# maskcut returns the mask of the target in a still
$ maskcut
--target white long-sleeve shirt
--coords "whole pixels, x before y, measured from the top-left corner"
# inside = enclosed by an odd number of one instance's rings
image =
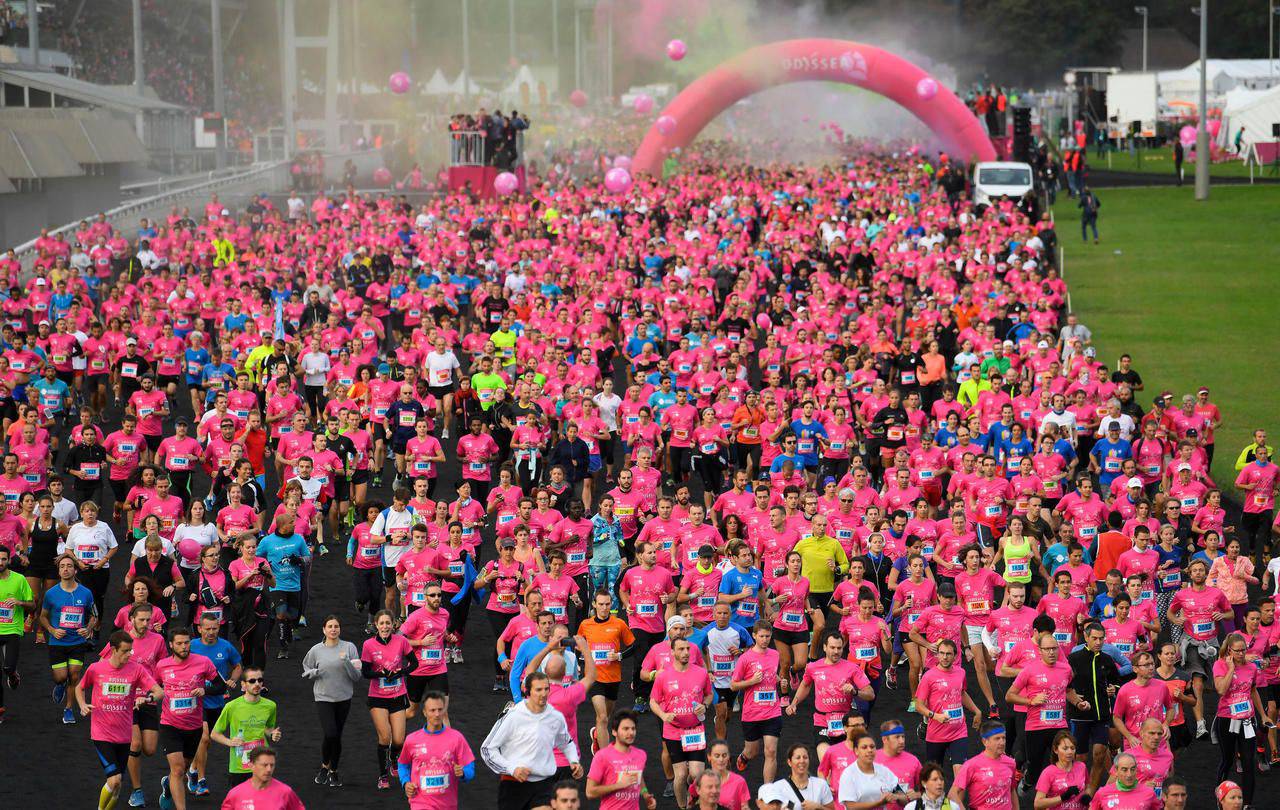
[[[563,715],[548,705],[539,713],[532,712],[527,701],[520,701],[500,719],[481,745],[481,757],[489,768],[497,775],[512,775],[517,767],[529,768],[529,780],[534,781],[551,778],[557,770],[553,749],[559,748],[571,764],[579,762],[578,750],[569,733],[566,721]]]

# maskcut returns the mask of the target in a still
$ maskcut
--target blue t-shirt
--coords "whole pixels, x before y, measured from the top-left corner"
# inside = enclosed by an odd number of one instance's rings
[[[42,609],[49,618],[49,622],[54,628],[66,630],[66,634],[61,640],[50,634],[47,639],[50,646],[72,647],[88,644],[89,640],[78,634],[76,630],[88,626],[96,611],[93,594],[85,585],[79,585],[71,592],[65,591],[59,583],[45,592],[42,602]]]
[[[1069,561],[1069,551],[1066,544],[1059,542],[1048,547],[1044,552],[1043,561],[1051,578],[1059,567],[1066,565]],[[1083,551],[1083,563],[1092,565],[1093,560],[1089,550],[1086,546]]]
[[[1183,584],[1179,576],[1178,584],[1167,587],[1161,584],[1161,574],[1158,569],[1167,562],[1173,562],[1172,569],[1166,569],[1166,574],[1170,571],[1181,571],[1185,556],[1185,551],[1182,547],[1175,545],[1173,549],[1167,551],[1158,543],[1153,548],[1158,553],[1157,572],[1155,576],[1157,593],[1165,593],[1180,590]]]
[[[205,348],[186,348],[184,352],[184,366],[186,378],[186,382],[190,385],[199,381],[204,368],[209,362],[211,356]]]
[[[522,642],[516,655],[512,662],[508,680],[508,684],[514,700],[518,701],[523,699],[521,688],[524,672],[529,664],[546,646],[546,642],[541,641],[536,635]],[[572,650],[563,650],[562,653],[565,661],[566,673],[568,677],[576,679],[577,675],[577,656]]]
[[[744,574],[734,567],[723,574],[719,593],[734,596],[749,590],[753,597],[734,602],[731,621],[749,629],[759,618],[758,598],[763,586],[763,575],[760,569],[752,568]]]
[[[29,383],[29,387],[35,388],[39,393],[40,404],[50,413],[56,413],[61,412],[66,398],[70,393],[69,386],[61,379],[48,380],[42,377]]]
[[[827,431],[821,423],[815,420],[805,424],[800,418],[791,423],[790,427],[797,437],[797,455],[807,460],[811,458],[816,459],[819,444],[815,437],[820,436],[827,439]]]
[[[790,456],[784,454],[780,454],[771,461],[770,472],[780,472],[785,462],[789,460],[793,463],[795,471],[799,472],[803,471],[808,467],[816,466],[816,464],[806,463],[807,456],[798,455]]]
[[[1132,456],[1131,445],[1127,440],[1121,439],[1113,443],[1106,437],[1095,442],[1090,454],[1100,468],[1099,481],[1104,491],[1121,473],[1122,461]],[[1110,458],[1113,469],[1108,469],[1108,462]]]
[[[310,560],[310,551],[303,537],[296,533],[286,538],[274,533],[264,537],[258,545],[258,554],[269,561],[276,583],[271,591],[296,592],[301,591],[301,565],[297,565],[286,560],[290,555],[296,555],[306,560]]]
[[[223,680],[227,680],[232,672],[241,661],[241,657],[236,647],[225,639],[219,638],[211,645],[206,645],[201,638],[197,637],[190,642],[190,653],[204,656],[212,661],[219,675]],[[226,698],[225,693],[218,695],[204,695],[204,708],[209,709],[221,709],[225,704]]]
[[[228,389],[236,373],[235,367],[227,363],[216,364],[209,362],[204,365],[200,373],[199,384],[210,389],[210,394],[220,389]]]

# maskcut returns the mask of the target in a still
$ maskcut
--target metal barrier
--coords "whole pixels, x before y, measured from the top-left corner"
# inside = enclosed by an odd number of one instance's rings
[[[105,212],[109,219],[128,215],[135,212],[199,192],[210,191],[257,177],[267,176],[273,172],[281,172],[287,175],[287,164],[281,161],[257,165],[241,171],[221,177],[208,179],[178,188],[174,188],[151,196],[130,201]],[[34,252],[36,238],[13,248],[20,259],[24,259]],[[72,232],[82,220],[78,220],[49,231],[49,236]]]
[[[494,148],[483,131],[450,131],[450,166],[481,166],[493,164],[493,156],[485,150]],[[515,140],[516,154],[513,166],[523,165],[524,159],[524,130],[517,130]]]
[[[152,180],[125,184],[120,187],[121,193],[125,199],[131,199],[145,195],[152,196],[204,182],[210,182],[217,179],[241,175],[245,172],[245,167],[239,166],[178,176],[168,176]]]

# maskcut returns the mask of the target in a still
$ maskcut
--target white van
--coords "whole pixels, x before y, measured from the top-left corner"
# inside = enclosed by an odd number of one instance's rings
[[[989,205],[993,199],[1007,196],[1018,200],[1033,189],[1034,171],[1029,164],[1018,162],[981,162],[975,165],[973,183],[974,191],[973,195],[975,204]]]

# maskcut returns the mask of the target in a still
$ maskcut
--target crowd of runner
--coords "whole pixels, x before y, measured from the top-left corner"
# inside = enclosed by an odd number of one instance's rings
[[[1178,752],[1213,739],[1220,750],[1218,802],[1231,809],[1255,804],[1257,774],[1280,762],[1275,726],[1280,653],[1273,595],[1280,565],[1269,561],[1278,477],[1263,430],[1238,458],[1234,482],[1210,477],[1221,416],[1207,391],[1152,394],[1128,356],[1110,368],[1067,305],[1049,218],[1031,222],[1011,201],[976,209],[938,186],[937,159],[860,155],[838,169],[687,163],[682,174],[612,195],[593,184],[536,187],[532,196],[480,201],[446,194],[414,207],[392,197],[299,196],[234,215],[219,201],[125,233],[100,218],[68,236],[42,236],[31,272],[6,256],[0,411],[7,447],[0,476],[0,651],[7,688],[52,688],[61,724],[85,723],[105,776],[98,807],[145,806],[162,754],[160,806],[180,808],[229,786],[222,808],[300,808],[296,793],[272,776],[277,747],[303,706],[278,706],[263,692],[270,661],[301,655],[323,734],[317,784],[342,788],[344,728],[354,699],[369,711],[377,738],[355,741],[377,759],[377,788],[402,791],[414,810],[456,808],[471,779],[498,779],[498,808],[758,807],[955,810],[1183,808],[1188,794]],[[449,724],[450,681],[492,678],[496,722],[485,740],[467,739]],[[353,628],[313,610],[312,571],[346,566],[362,622]],[[884,689],[910,690],[905,715],[876,710]],[[463,660],[466,635],[493,635],[492,654]],[[633,745],[644,723],[662,727],[660,752]],[[1223,510],[1223,482],[1245,497],[1238,518]],[[666,785],[644,783],[649,757],[661,758]],[[294,643],[303,624],[323,635],[308,651]],[[51,675],[18,650],[43,645]]]

